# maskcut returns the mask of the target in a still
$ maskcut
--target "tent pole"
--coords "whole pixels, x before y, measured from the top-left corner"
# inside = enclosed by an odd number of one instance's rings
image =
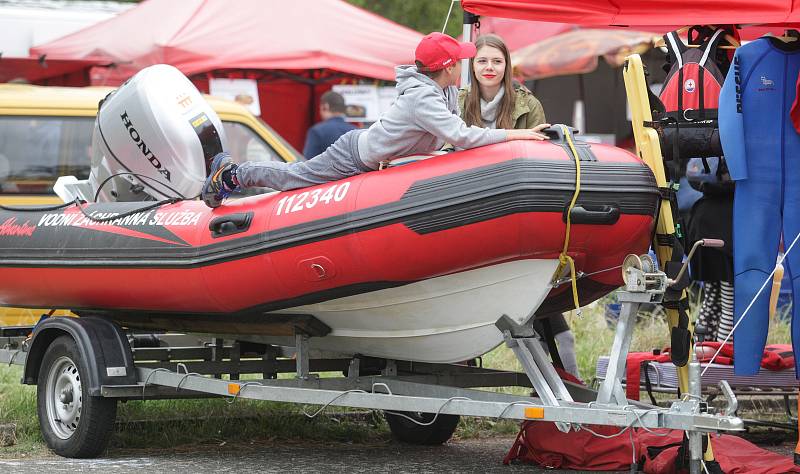
[[[466,11],[463,11],[463,20],[462,41],[467,42],[472,42],[472,35],[473,25],[479,21],[479,16]],[[462,60],[461,83],[460,82],[461,87],[468,87],[470,84],[469,61],[468,59]]]

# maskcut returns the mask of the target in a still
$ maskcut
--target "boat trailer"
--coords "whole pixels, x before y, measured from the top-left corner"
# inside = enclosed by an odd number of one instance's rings
[[[496,325],[524,368],[524,374],[459,364],[439,364],[361,357],[336,357],[309,350],[309,326],[295,328],[295,347],[272,346],[219,339],[198,343],[198,337],[174,334],[144,335],[126,331],[105,319],[94,317],[44,319],[28,337],[29,329],[0,328],[0,362],[25,366],[21,383],[37,385],[39,414],[46,442],[56,453],[70,457],[89,457],[101,454],[108,440],[88,442],[80,436],[78,417],[108,425],[108,437],[113,427],[117,400],[219,397],[318,405],[317,415],[330,406],[383,410],[393,434],[402,441],[420,444],[441,444],[453,434],[459,415],[500,419],[551,421],[562,431],[579,430],[584,425],[607,425],[621,427],[620,434],[631,428],[686,430],[689,436],[690,472],[700,472],[704,434],[744,430],[743,421],[735,415],[738,401],[725,380],[719,384],[728,406],[716,412],[701,398],[700,365],[694,358],[689,364],[689,391],[666,408],[627,400],[621,382],[640,304],[661,302],[665,290],[673,282],[646,257],[631,256],[623,267],[625,286],[616,293],[622,307],[612,347],[607,375],[597,391],[560,379],[530,322],[522,327],[503,316]],[[513,395],[475,388],[532,387],[532,396]],[[316,372],[341,372],[342,376],[320,377]],[[243,374],[259,374],[254,378],[241,379]],[[278,374],[295,374],[290,378],[278,378]],[[73,343],[70,350],[58,346]]]

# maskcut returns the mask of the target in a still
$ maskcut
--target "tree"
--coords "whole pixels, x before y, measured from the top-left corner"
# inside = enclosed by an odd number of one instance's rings
[[[442,31],[448,11],[451,7],[451,0],[395,0],[391,1],[381,0],[346,0],[351,4],[363,8],[393,21],[411,28],[425,34],[435,31]],[[452,10],[447,22],[445,33],[455,37],[461,34],[463,14],[459,1],[455,1],[452,5]]]

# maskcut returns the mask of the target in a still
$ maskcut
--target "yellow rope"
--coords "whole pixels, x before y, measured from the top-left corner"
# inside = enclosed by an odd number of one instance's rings
[[[563,249],[559,257],[559,265],[555,275],[556,280],[560,276],[566,265],[569,265],[570,271],[573,301],[575,309],[580,313],[580,307],[577,289],[577,284],[574,259],[566,253],[569,247],[571,226],[571,212],[576,202],[580,192],[581,174],[580,160],[576,149],[573,142],[571,134],[565,125],[558,125],[562,128],[563,134],[573,155],[576,167],[576,172],[575,189],[566,214],[566,227],[564,245]]]

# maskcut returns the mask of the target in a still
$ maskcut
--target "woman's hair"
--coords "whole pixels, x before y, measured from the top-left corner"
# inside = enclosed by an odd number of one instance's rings
[[[505,67],[502,87],[505,91],[499,107],[496,118],[496,129],[510,129],[515,127],[511,117],[515,104],[515,97],[511,67],[510,53],[502,39],[498,35],[488,34],[479,36],[474,44],[479,51],[483,46],[493,47],[501,51],[505,59]],[[484,123],[481,117],[480,96],[480,91],[473,63],[475,58],[471,58],[469,65],[471,84],[465,100],[464,120],[467,125],[474,125],[483,127]]]

